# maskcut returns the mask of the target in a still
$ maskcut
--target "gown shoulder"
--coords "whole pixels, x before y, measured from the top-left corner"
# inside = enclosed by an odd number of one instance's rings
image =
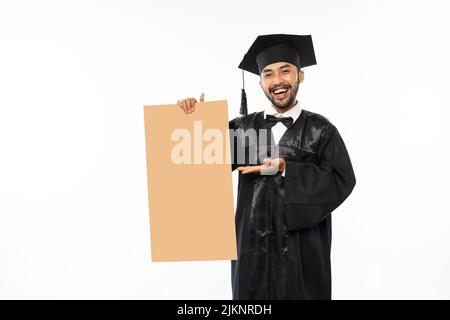
[[[262,113],[263,115],[263,110],[259,112],[254,112],[244,116],[239,116],[229,121],[229,125],[230,129],[236,129],[240,128],[245,130],[246,129],[255,127],[255,123],[260,120]]]
[[[325,129],[333,127],[333,123],[325,116],[319,113],[310,111],[305,109],[302,110],[302,115],[309,124],[322,129]]]
[[[302,114],[305,120],[305,126],[304,131],[307,136],[312,140],[316,140],[317,145],[320,145],[327,141],[331,136],[337,129],[331,121],[325,116],[319,113],[303,109]]]

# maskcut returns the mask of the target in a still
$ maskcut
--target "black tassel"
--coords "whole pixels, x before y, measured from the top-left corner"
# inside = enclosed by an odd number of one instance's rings
[[[245,89],[242,89],[241,98],[240,114],[243,116],[247,115],[247,99]]]
[[[240,113],[242,116],[246,116],[248,112],[247,109],[247,99],[245,90],[244,85],[244,70],[242,70],[243,82],[243,86],[241,94],[241,98]]]

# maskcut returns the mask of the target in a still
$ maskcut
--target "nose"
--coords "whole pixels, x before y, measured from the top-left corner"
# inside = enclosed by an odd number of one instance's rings
[[[282,82],[282,78],[279,72],[275,72],[273,79],[272,86],[274,88],[275,88],[281,84]]]

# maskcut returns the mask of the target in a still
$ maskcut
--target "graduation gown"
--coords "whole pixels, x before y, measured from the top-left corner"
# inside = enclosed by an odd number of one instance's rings
[[[239,174],[236,214],[237,260],[231,260],[232,291],[234,299],[331,299],[331,271],[330,260],[331,238],[331,213],[351,194],[356,182],[351,162],[343,141],[336,127],[326,118],[320,114],[302,109],[300,116],[287,130],[276,146],[279,156],[286,161],[285,177],[279,172],[273,175],[249,174]],[[270,151],[270,138],[266,144],[258,141],[256,146],[248,139],[242,139],[242,134],[251,129],[268,129],[263,112],[257,112],[230,120],[229,126],[233,141],[231,150],[233,163],[232,169],[245,165],[256,165],[249,151],[257,150],[257,164],[261,164],[260,154]],[[241,142],[245,147],[245,158],[238,159],[237,148]]]

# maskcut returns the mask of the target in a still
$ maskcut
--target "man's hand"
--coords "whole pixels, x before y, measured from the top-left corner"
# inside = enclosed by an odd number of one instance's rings
[[[177,102],[178,106],[187,114],[192,113],[195,109],[195,105],[197,102],[197,100],[196,99],[192,97],[193,98],[189,98],[178,100]],[[201,101],[199,102],[204,102],[204,93],[202,93],[199,100]]]
[[[255,173],[259,173],[262,175],[272,175],[278,172],[278,171],[283,172],[285,169],[286,164],[284,159],[282,158],[277,158],[273,159],[269,158],[265,158],[262,165],[256,166],[250,166],[238,167],[237,169],[243,173],[244,174]]]

